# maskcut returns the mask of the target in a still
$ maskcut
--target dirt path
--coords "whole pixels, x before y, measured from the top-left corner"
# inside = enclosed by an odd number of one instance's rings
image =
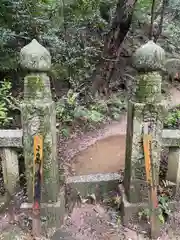
[[[117,170],[117,165],[120,169],[121,165],[120,160],[124,163],[125,138],[126,131],[127,117],[125,113],[119,122],[112,123],[106,126],[102,129],[88,135],[83,136],[75,142],[73,139],[73,146],[68,157],[72,157],[80,151],[81,153],[73,159],[77,164],[74,164],[75,170],[75,174],[84,174],[98,172],[99,169],[102,172],[107,172]],[[108,214],[102,206],[83,205],[81,208],[74,208],[70,218],[66,223],[64,227],[69,232],[73,235],[74,239],[81,240],[97,240],[117,240],[125,239],[128,240],[144,240],[150,238],[146,238],[136,230],[125,229],[121,226],[114,225]],[[180,91],[174,88],[170,90],[171,97],[170,108],[180,104]],[[161,238],[159,240],[177,239],[172,230],[169,232],[163,231]],[[123,156],[121,159],[120,155]],[[53,240],[58,240],[58,238]]]
[[[74,173],[83,174],[94,172],[99,172],[100,168],[102,172],[116,171],[118,167],[121,168],[120,163],[120,157],[123,155],[122,164],[124,160],[125,140],[127,118],[125,113],[121,118],[119,122],[115,122],[108,124],[102,129],[97,130],[88,134],[82,135],[78,138],[73,138],[67,142],[61,143],[61,147],[59,157],[64,159],[63,163],[66,163],[66,167],[67,173],[72,167],[71,161],[74,156],[74,160],[78,163],[78,159],[75,159],[77,153],[84,151],[79,164],[74,164]],[[96,205],[85,205],[80,208],[74,208],[70,218],[66,220],[63,229],[69,233],[72,237],[64,238],[60,231],[52,240],[58,240],[62,239],[73,240],[72,236],[76,240],[122,240],[146,240],[142,235],[137,235],[137,231],[133,231],[129,229],[126,229],[121,226],[117,226],[112,220],[106,210],[102,206]],[[3,232],[4,236],[0,235],[0,239],[8,239],[12,227],[9,223],[7,215],[0,216],[0,230],[4,229]],[[180,92],[174,88],[169,91],[172,97],[171,106],[174,106],[180,103]],[[18,227],[14,226],[17,238],[19,234],[19,239],[28,239]],[[161,239],[166,240],[171,239],[175,239],[177,238],[170,238],[164,235]],[[62,155],[62,151],[64,148],[64,155]],[[100,145],[96,143],[102,141]],[[84,152],[88,150],[90,152]]]
[[[117,172],[124,168],[125,154],[126,136],[127,114],[123,114],[119,122],[114,122],[107,125],[103,128],[83,135],[79,138],[70,140],[72,141],[67,144],[72,149],[67,152],[66,151],[65,164],[69,163],[68,159],[71,159],[70,167],[72,164],[72,174],[79,175],[98,173]],[[173,107],[180,104],[180,92],[175,88],[170,89],[171,101],[167,101],[169,107]],[[66,149],[68,148],[66,145]],[[81,152],[78,154],[76,153]]]

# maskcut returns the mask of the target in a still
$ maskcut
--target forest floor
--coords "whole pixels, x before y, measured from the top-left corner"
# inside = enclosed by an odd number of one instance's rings
[[[73,134],[71,138],[66,141],[60,140],[59,154],[63,161],[63,167],[64,167],[68,176],[71,172],[72,175],[80,175],[96,173],[102,173],[117,172],[124,168],[125,153],[126,137],[127,117],[127,113],[125,111],[120,117],[120,121],[112,121],[108,123],[93,131],[85,132],[78,131]],[[168,98],[165,100],[169,108],[172,108],[180,104],[180,91],[174,87],[169,90]]]
[[[69,151],[65,151],[64,160],[69,168],[68,171],[72,166],[72,174],[79,175],[95,173],[113,172],[117,172],[124,168],[125,139],[127,120],[127,115],[125,112],[121,117],[119,122],[112,122],[100,129],[93,132],[83,134],[77,138],[77,136],[66,143],[65,148]],[[81,208],[77,207],[74,208],[70,217],[67,221],[64,227],[67,232],[71,233],[75,240],[81,240],[119,240],[123,239],[128,240],[137,240],[150,239],[146,237],[141,227],[137,225],[134,225],[130,228],[125,228],[121,225],[117,225],[112,216],[112,212],[108,212],[104,206],[83,204]],[[159,239],[164,240],[180,238],[180,236],[175,230],[180,220],[180,214],[176,210],[176,215],[171,216],[168,224],[163,228],[162,235]],[[172,108],[180,104],[180,91],[174,87],[169,92],[170,98],[164,101]],[[58,235],[52,240],[59,240]]]
[[[98,204],[94,205],[84,204],[80,207],[75,207],[70,216],[66,218],[64,225],[52,238],[54,240],[58,240],[62,239],[67,240],[106,240],[119,240],[124,239],[129,240],[133,240],[150,239],[143,236],[145,232],[140,231],[138,226],[132,226],[132,228],[125,228],[120,225],[118,225],[113,216],[114,212],[108,212],[104,206]],[[119,134],[124,136],[126,133],[126,127],[127,121],[126,114],[123,114],[119,122],[112,122],[101,129],[95,130],[94,132],[82,134],[79,137],[75,136],[67,142],[59,143],[61,155],[63,157],[67,172],[71,169],[71,174],[84,174],[98,172],[106,172],[110,170],[115,171],[117,167],[117,158],[115,158],[113,166],[111,164],[112,169],[109,169],[108,156],[105,160],[104,156],[108,154],[107,153],[103,156],[98,155],[99,163],[88,168],[87,166],[90,165],[90,162],[84,165],[79,166],[76,164],[74,156],[79,152],[88,148],[99,140]],[[24,232],[18,225],[13,225],[9,223],[9,216],[7,212],[0,216],[0,240],[12,239],[32,239],[29,234]],[[172,230],[172,221],[163,231],[161,239],[165,240],[172,239],[176,239],[178,233],[175,232],[176,226],[178,226],[180,219],[180,215],[177,210],[175,217],[174,214],[172,220],[174,224]],[[171,99],[170,104],[172,108],[180,103],[180,91],[173,87],[170,91]],[[120,155],[124,154],[125,145],[124,138],[120,144],[121,139],[114,139],[122,149]],[[108,146],[115,145],[116,144],[107,143],[103,143],[102,148],[106,150]],[[68,233],[69,237],[65,236],[63,232]],[[16,218],[19,219],[18,212],[17,210]],[[117,149],[111,149],[110,154],[114,151]],[[64,149],[64,155],[61,154]],[[97,162],[97,158],[93,163]],[[118,162],[120,168],[121,163]],[[122,169],[124,163],[122,162]],[[121,161],[124,161],[123,157]]]

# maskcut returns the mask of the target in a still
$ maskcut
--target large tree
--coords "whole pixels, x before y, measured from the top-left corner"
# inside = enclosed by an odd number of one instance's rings
[[[112,21],[111,27],[105,38],[103,55],[98,66],[98,74],[102,72],[101,76],[102,80],[107,84],[105,85],[109,84],[114,70],[116,66],[116,64],[119,60],[119,58],[121,50],[121,45],[123,42],[130,28],[132,20],[133,13],[137,0],[119,0],[116,8],[115,15]],[[94,79],[97,80],[97,78]]]

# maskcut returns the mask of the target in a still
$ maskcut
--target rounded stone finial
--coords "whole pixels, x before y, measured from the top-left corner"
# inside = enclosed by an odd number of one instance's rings
[[[165,51],[159,46],[152,41],[154,40],[151,40],[139,48],[137,49],[132,58],[132,63],[135,68],[139,71],[147,72],[152,71],[156,71],[160,70],[164,67],[165,57]]]
[[[51,66],[51,56],[48,50],[40,44],[38,42],[36,39],[33,39],[30,43],[22,48],[20,54],[20,63],[23,68],[33,71],[43,71],[45,72],[49,70]]]

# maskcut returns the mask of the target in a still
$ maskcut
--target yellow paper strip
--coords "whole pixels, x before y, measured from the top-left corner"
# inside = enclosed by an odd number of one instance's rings
[[[36,163],[36,158],[38,152],[40,154],[41,168],[40,172],[42,176],[43,160],[43,137],[41,135],[37,135],[35,136],[34,137],[34,152],[33,167],[33,197],[34,195],[34,191],[35,179]]]

